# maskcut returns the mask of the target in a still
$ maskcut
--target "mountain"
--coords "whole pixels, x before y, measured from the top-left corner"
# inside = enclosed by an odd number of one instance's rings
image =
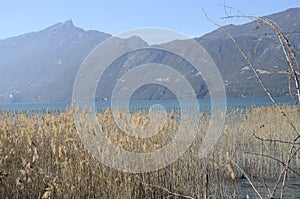
[[[70,101],[75,77],[81,63],[93,48],[112,35],[94,30],[86,31],[77,27],[69,20],[54,25],[44,30],[6,39],[0,41],[0,103],[7,102],[41,102]],[[288,96],[288,77],[287,72],[288,66],[277,38],[270,28],[254,21],[241,25],[228,25],[224,27],[238,42],[252,62],[274,96]],[[228,97],[261,97],[266,96],[253,73],[234,44],[222,30],[219,29],[195,39],[206,49],[214,60],[222,75],[225,84]],[[105,73],[98,86],[96,96],[97,100],[109,99],[113,88],[117,81],[127,71],[140,64],[151,63],[165,64],[173,67],[187,78],[199,98],[208,97],[209,92],[204,81],[187,61],[172,54],[154,48],[150,50],[143,50],[129,53],[118,58]],[[284,32],[291,43],[296,55],[300,55],[300,8],[295,8],[273,14],[264,17],[274,21],[281,26]],[[145,85],[134,92],[133,99],[171,99],[175,98],[174,94],[168,89],[158,85]],[[122,40],[128,46],[137,41],[146,47],[147,43],[137,37]],[[174,41],[163,45],[172,45]]]
[[[269,90],[276,97],[289,95],[288,84],[288,73],[287,75],[288,64],[286,60],[279,41],[276,35],[271,28],[256,21],[241,25],[229,25],[224,27],[238,42],[249,58]],[[194,40],[199,43],[206,49],[213,59],[222,75],[226,89],[227,97],[266,97],[266,94],[260,85],[252,70],[244,59],[236,46],[224,31],[218,29]],[[171,66],[182,73],[190,83],[197,94],[197,98],[204,98],[209,97],[209,92],[203,79],[197,76],[197,73],[190,64],[179,58],[167,53],[155,49],[150,51],[143,51],[127,54],[126,57],[121,57],[118,61],[113,64],[111,71],[106,73],[106,77],[114,75],[111,79],[105,79],[99,83],[103,86],[98,89],[98,100],[103,98],[109,99],[111,95],[111,91],[117,82],[125,72],[134,67],[143,63],[156,63]],[[289,39],[296,54],[300,55],[300,26],[298,25],[300,20],[300,8],[295,8],[263,17],[273,21],[280,25],[287,38]],[[142,87],[135,92],[132,99],[175,99],[174,95],[170,90],[158,85],[149,85]],[[178,41],[174,41],[163,45],[170,45]]]
[[[11,38],[0,40],[0,72],[1,76],[0,81],[0,100],[3,102],[12,102],[65,101],[70,100],[74,78],[79,67],[82,61],[93,48],[102,41],[112,35],[96,31],[88,31],[75,27],[72,21],[69,20],[64,22],[58,23],[44,30],[38,32],[34,32]]]
[[[288,89],[288,73],[287,75],[288,64],[286,60],[279,41],[277,37],[270,27],[262,24],[257,21],[255,21],[241,25],[229,25],[224,27],[237,41],[250,59],[257,71],[261,76],[268,88],[274,96],[284,96],[289,94]],[[260,86],[253,72],[248,65],[237,48],[225,32],[219,29],[208,34],[196,39],[201,45],[203,45],[212,57],[217,65],[221,73],[226,86],[227,95],[230,97],[262,97],[266,95]],[[300,55],[300,8],[293,8],[282,12],[263,17],[269,19],[277,23],[282,29],[285,35],[289,40],[296,55]]]

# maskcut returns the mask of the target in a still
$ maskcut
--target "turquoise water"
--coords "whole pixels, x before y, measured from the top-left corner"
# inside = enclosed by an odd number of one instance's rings
[[[25,111],[34,112],[45,112],[46,110],[59,113],[59,112],[63,111],[70,106],[70,103],[62,102],[55,103],[20,103],[4,104],[0,104],[0,111],[7,111],[11,112],[15,111],[20,112],[27,112]],[[129,107],[130,111],[143,111],[148,110],[152,105],[156,105],[158,104],[162,106],[168,112],[180,110],[180,106],[178,100],[158,100],[144,101],[129,101]],[[263,106],[272,105],[271,99],[266,98],[227,98],[227,108],[229,111],[233,108],[239,107],[240,108],[245,108],[253,106]],[[211,107],[210,99],[202,99],[198,100],[199,108],[201,112],[209,112]],[[98,111],[102,111],[106,108],[111,106],[110,102],[101,102],[100,104],[98,101],[95,105]],[[293,102],[291,98],[285,97],[287,98],[275,98],[279,104],[292,104]],[[120,107],[124,107],[124,103],[120,103]],[[191,107],[192,110],[195,107]]]

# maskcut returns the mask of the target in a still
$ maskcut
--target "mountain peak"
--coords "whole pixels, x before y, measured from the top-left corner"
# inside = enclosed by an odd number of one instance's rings
[[[70,19],[68,20],[67,20],[63,22],[60,22],[64,25],[70,26],[74,26],[74,25],[71,19]]]
[[[69,20],[63,21],[56,24],[53,26],[60,27],[75,27],[72,20],[70,18]]]
[[[55,33],[61,30],[63,30],[76,28],[78,27],[75,27],[71,19],[65,21],[63,21],[53,25],[49,27],[44,30],[41,31],[50,30],[55,32]]]

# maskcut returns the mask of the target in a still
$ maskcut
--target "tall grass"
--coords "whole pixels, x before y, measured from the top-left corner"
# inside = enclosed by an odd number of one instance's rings
[[[204,159],[198,159],[198,150],[208,125],[209,115],[202,114],[197,130],[197,136],[192,145],[186,153],[171,165],[153,172],[134,174],[118,171],[105,166],[99,162],[86,150],[77,133],[74,122],[74,109],[70,108],[58,115],[50,112],[44,114],[0,113],[0,198],[167,198],[172,196],[176,198],[237,198],[246,196],[237,184],[246,176],[233,165],[232,160],[236,163],[256,182],[265,182],[278,176],[283,165],[279,162],[288,158],[289,142],[296,135],[278,109],[271,107],[254,107],[245,110],[236,109],[227,116],[224,130],[214,150]],[[116,125],[109,109],[103,113],[98,113],[96,117],[102,129],[113,143],[129,151],[144,152],[155,150],[164,146],[174,137],[174,131],[179,127],[176,113],[171,113],[158,134],[148,139],[139,140],[125,134]],[[286,105],[281,107],[287,113],[298,129],[300,129],[299,118],[300,114],[297,106],[290,106]],[[143,126],[149,113],[140,112],[133,114],[132,120],[138,125]],[[300,162],[297,158],[289,165],[295,172],[299,172]],[[86,133],[95,133],[93,127],[86,127]],[[260,190],[262,194],[267,194],[267,190]],[[291,171],[291,176],[296,174]]]

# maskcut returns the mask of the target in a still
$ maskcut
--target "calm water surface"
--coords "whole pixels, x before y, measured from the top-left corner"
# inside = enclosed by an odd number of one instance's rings
[[[23,111],[23,112],[27,111],[36,112],[40,111],[42,112],[46,110],[59,112],[64,110],[70,106],[70,103],[62,102],[55,103],[24,103],[0,104],[0,111]],[[158,104],[164,107],[167,112],[172,111],[180,110],[180,106],[178,100],[154,100],[148,101],[129,101],[129,109],[132,111],[148,110],[152,105]],[[245,108],[253,106],[262,106],[273,105],[269,98],[227,98],[227,110],[229,111],[234,108]],[[206,99],[198,100],[199,108],[201,112],[209,112],[211,107],[210,100]],[[111,106],[110,102],[105,101],[100,103],[98,101],[95,106],[99,112],[106,108]],[[276,98],[279,104],[293,104],[292,100],[289,98]],[[126,103],[119,103],[120,107],[124,107]]]

